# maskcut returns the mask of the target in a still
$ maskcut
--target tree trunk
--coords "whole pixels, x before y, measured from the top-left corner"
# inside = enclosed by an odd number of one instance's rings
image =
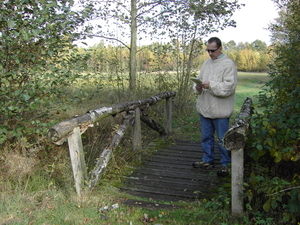
[[[130,56],[130,88],[133,92],[135,95],[136,83],[136,68],[137,62],[136,64],[137,45],[137,19],[136,17],[137,15],[136,0],[131,0],[131,37]]]

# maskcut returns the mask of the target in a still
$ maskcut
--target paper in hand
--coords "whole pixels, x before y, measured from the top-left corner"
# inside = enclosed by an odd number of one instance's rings
[[[189,78],[195,83],[198,84],[202,84],[202,82],[197,78],[193,77]]]

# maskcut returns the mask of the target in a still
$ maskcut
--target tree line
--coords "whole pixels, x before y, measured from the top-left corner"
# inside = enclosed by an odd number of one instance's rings
[[[179,42],[174,40],[173,42],[163,43],[156,42],[148,45],[137,47],[137,53],[136,66],[137,72],[177,71],[180,66],[181,61],[179,59],[184,59],[186,49],[178,48],[177,44],[181,45]],[[117,46],[111,45],[106,45],[104,41],[87,48],[79,48],[78,50],[79,54],[87,57],[82,57],[86,60],[87,70],[88,72],[99,73],[114,73],[119,71],[128,72],[129,70],[130,51],[125,47],[121,45]],[[271,47],[268,47],[266,43],[260,40],[257,40],[251,43],[245,42],[237,43],[233,40],[227,43],[223,43],[223,52],[227,54],[230,58],[234,60],[239,71],[248,72],[268,72],[268,65],[271,60],[271,55],[269,51]],[[205,44],[200,41],[194,51],[195,53],[192,59],[192,70],[197,71],[208,57]]]

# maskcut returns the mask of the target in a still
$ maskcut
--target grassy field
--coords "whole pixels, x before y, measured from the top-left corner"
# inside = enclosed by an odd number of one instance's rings
[[[266,73],[252,73],[238,72],[238,84],[236,89],[235,104],[234,112],[231,118],[231,122],[240,111],[243,104],[246,98],[249,97],[252,99],[254,105],[256,105],[258,100],[256,96],[259,92],[261,88],[270,78]],[[180,117],[175,120],[173,126],[177,133],[176,138],[190,140],[195,141],[199,141],[200,137],[199,130],[199,116],[195,108],[196,97],[192,104],[192,108],[188,114],[184,117]]]
[[[268,77],[266,73],[251,73],[239,72],[238,75],[238,83],[236,91],[235,106],[235,112],[240,110],[240,108],[246,98],[246,97],[250,97],[253,101],[254,104],[257,103],[257,98],[255,97],[261,89],[261,87],[271,78],[269,77]]]
[[[251,224],[246,217],[237,218],[230,216],[230,194],[221,190],[217,197],[209,202],[205,199],[192,203],[178,202],[180,203],[164,202],[164,204],[177,206],[177,209],[169,210],[164,208],[150,209],[124,205],[122,201],[129,198],[150,201],[149,199],[140,199],[120,193],[114,184],[120,182],[127,167],[133,166],[133,162],[128,162],[115,154],[114,158],[110,164],[107,174],[103,178],[101,184],[91,191],[86,191],[82,197],[78,197],[75,192],[72,172],[67,147],[64,145],[59,147],[55,146],[44,150],[53,154],[54,162],[48,165],[41,165],[23,176],[23,171],[17,169],[7,174],[1,174],[7,178],[0,181],[0,225],[9,224],[60,225],[103,224],[112,225],[119,224],[130,225],[159,224],[163,225],[170,224],[186,225],[213,224],[226,225]],[[253,96],[257,94],[264,83],[269,79],[266,74],[254,73],[239,73],[236,99],[235,114],[238,113],[246,97],[250,97],[257,101]],[[199,140],[199,118],[192,102],[188,114],[174,113],[174,133],[172,138]],[[7,156],[4,167],[12,162],[16,162],[15,166],[19,165],[16,157],[23,157],[11,154],[11,162]],[[97,99],[95,105],[101,104],[101,99]],[[26,161],[27,168],[29,166],[30,162]],[[92,148],[99,149],[99,145]],[[158,205],[163,203],[157,201]],[[83,107],[79,103],[78,107]]]

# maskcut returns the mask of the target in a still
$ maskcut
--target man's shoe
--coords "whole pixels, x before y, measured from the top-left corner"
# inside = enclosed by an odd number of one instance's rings
[[[214,163],[209,163],[202,161],[200,162],[195,162],[192,164],[194,168],[210,168],[214,167]]]
[[[220,169],[222,170],[217,171],[217,175],[223,177],[225,177],[229,175],[229,171],[230,171],[228,167],[224,166]]]

